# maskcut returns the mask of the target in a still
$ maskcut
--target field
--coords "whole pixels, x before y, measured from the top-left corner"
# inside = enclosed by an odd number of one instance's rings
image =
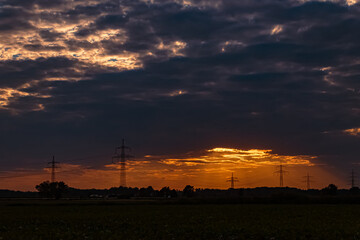
[[[27,239],[42,239],[46,240],[57,239],[165,239],[360,239],[360,205],[233,205],[195,204],[166,204],[130,202],[66,201],[61,202],[51,201],[2,201],[0,205],[0,239],[6,240]]]

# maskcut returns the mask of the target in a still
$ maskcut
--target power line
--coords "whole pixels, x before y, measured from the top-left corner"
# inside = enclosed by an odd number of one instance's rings
[[[116,159],[116,161],[120,163],[120,186],[125,187],[126,187],[126,159],[133,157],[133,156],[126,154],[126,150],[131,151],[131,148],[127,146],[125,146],[125,141],[126,140],[122,139],[122,145],[119,147],[115,148],[115,152],[113,158],[112,156],[112,161],[114,164],[114,159]],[[117,151],[120,150],[120,153]]]
[[[61,161],[66,163],[69,162],[81,162],[86,161],[92,159],[96,159],[101,158],[108,157],[108,154],[104,155],[106,154],[103,154],[99,155],[95,155],[84,157],[75,158],[71,159],[63,160]]]
[[[51,162],[48,162],[48,164],[52,164],[50,165],[52,166],[47,168],[51,168],[51,181],[52,183],[55,182],[55,176],[56,168],[59,168],[55,165],[60,162],[56,162],[55,160],[55,156],[53,156],[53,158]]]
[[[0,176],[0,179],[8,179],[22,177],[36,176],[41,175],[37,172],[35,172],[31,174],[22,172],[21,173],[20,175],[19,172],[10,172],[9,171],[10,175],[2,176]]]
[[[352,189],[353,188],[356,186],[356,175],[353,169],[352,168],[351,175],[351,180],[350,178],[351,182],[350,184]]]
[[[279,174],[279,186],[282,187],[284,186],[284,174],[288,173],[288,171],[284,170],[284,167],[280,161],[280,165],[277,167],[280,169],[274,172],[275,174]]]
[[[310,176],[308,172],[306,176],[304,176],[302,177],[306,179],[302,182],[305,182],[306,184],[306,188],[307,190],[311,189],[311,183],[315,182],[310,179],[314,177],[312,176]]]
[[[236,185],[233,183],[238,182],[239,182],[238,178],[233,176],[233,172],[231,178],[226,181],[231,183],[231,187],[229,188],[234,189],[234,185]]]

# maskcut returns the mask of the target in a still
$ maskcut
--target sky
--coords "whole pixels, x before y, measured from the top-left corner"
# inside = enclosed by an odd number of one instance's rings
[[[331,183],[347,189],[351,170],[358,170],[360,141],[360,4],[355,0],[310,1],[304,0],[62,0],[0,0],[0,189],[33,190],[35,185],[50,178],[48,164],[54,154],[59,164],[57,178],[76,188],[107,188],[119,185],[119,166],[112,163],[112,156],[124,137],[134,157],[127,162],[127,182],[129,186],[160,188],[164,186],[181,189],[189,183],[197,188],[228,188],[231,172],[238,178],[237,187],[279,186],[278,165],[282,163],[287,171],[284,182],[286,186],[305,188],[304,177],[308,172],[313,177],[313,188],[322,188]]]

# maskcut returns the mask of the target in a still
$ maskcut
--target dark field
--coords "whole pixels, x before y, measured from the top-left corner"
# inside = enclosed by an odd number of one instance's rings
[[[31,202],[7,201],[9,202],[0,202],[0,239],[8,240],[19,239],[42,239],[46,240],[55,239],[360,239],[360,205],[214,205],[208,204],[200,205],[161,204],[121,202],[72,201],[66,202],[39,201]]]

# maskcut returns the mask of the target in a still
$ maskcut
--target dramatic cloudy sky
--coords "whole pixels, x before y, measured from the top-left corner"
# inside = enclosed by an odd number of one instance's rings
[[[287,165],[286,185],[300,187],[304,185],[301,178],[308,172],[313,175],[318,188],[332,182],[346,188],[349,173],[359,163],[360,135],[360,6],[356,0],[340,1],[272,0],[25,0],[0,0],[0,188],[33,189],[33,185],[48,178],[47,163],[53,154],[62,163],[58,177],[75,187],[110,187],[118,184],[116,165],[111,164],[111,156],[123,137],[133,149],[132,153],[136,157],[129,162],[128,182],[130,186],[168,186],[181,188],[186,184],[202,187],[227,188],[226,178],[234,171],[241,187],[277,186],[277,177],[273,174],[280,159]]]

